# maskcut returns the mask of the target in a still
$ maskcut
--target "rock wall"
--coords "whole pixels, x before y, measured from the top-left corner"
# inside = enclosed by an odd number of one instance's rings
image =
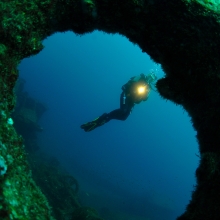
[[[164,99],[168,99],[179,105],[183,106],[191,118],[193,126],[197,132],[200,154],[200,164],[196,172],[197,184],[193,190],[192,198],[184,214],[177,219],[181,220],[188,219],[198,220],[207,219],[218,220],[220,215],[220,186],[220,110],[220,72],[219,51],[220,45],[219,0],[101,0],[35,0],[31,1],[25,0],[1,0],[0,5],[0,16],[1,20],[0,27],[0,91],[0,171],[0,181],[1,189],[0,194],[1,202],[0,213],[1,219],[32,219],[33,215],[40,219],[50,219],[50,209],[43,195],[38,193],[38,189],[30,177],[30,172],[26,164],[25,155],[21,138],[15,133],[10,116],[15,104],[13,89],[18,76],[17,64],[24,58],[39,53],[43,48],[41,41],[55,32],[71,30],[80,35],[95,30],[99,30],[109,33],[118,33],[127,37],[131,42],[136,44],[156,62],[160,63],[165,73],[165,78],[158,80],[157,87],[160,94]]]

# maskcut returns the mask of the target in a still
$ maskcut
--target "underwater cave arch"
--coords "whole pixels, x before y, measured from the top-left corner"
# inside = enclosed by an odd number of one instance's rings
[[[132,76],[144,70],[146,74],[153,66],[153,62],[148,64],[150,58],[137,47],[130,42],[119,35],[110,36],[103,33],[97,32],[81,37],[75,36],[71,33],[58,34],[51,36],[44,42],[45,48],[40,54],[30,59],[26,59],[20,67],[20,75],[27,80],[30,93],[37,95],[37,98],[48,104],[52,116],[44,125],[46,133],[43,132],[44,139],[52,140],[54,135],[60,138],[53,143],[48,143],[46,151],[49,153],[66,149],[66,155],[71,155],[71,147],[62,142],[70,143],[74,142],[78,142],[88,136],[82,136],[79,126],[84,120],[90,119],[103,111],[107,111],[118,106],[118,100],[122,84]],[[187,187],[179,186],[185,182],[188,187],[189,192],[194,181],[185,181],[183,175],[179,178],[179,171],[174,171],[172,163],[167,166],[164,159],[169,157],[172,162],[182,169],[182,174],[188,171],[191,179],[196,166],[194,163],[194,169],[186,168],[176,157],[181,158],[184,154],[188,159],[188,167],[196,157],[193,150],[191,152],[189,148],[184,149],[183,140],[181,145],[174,137],[182,135],[182,140],[188,139],[192,134],[186,136],[189,120],[180,108],[176,113],[174,105],[163,100],[153,92],[147,103],[142,103],[143,105],[137,105],[127,123],[120,122],[121,125],[113,123],[102,132],[103,128],[97,132],[107,138],[106,133],[112,133],[110,139],[106,142],[111,142],[112,139],[121,140],[118,144],[122,150],[117,154],[122,155],[124,150],[127,150],[119,143],[127,141],[125,137],[130,136],[128,132],[137,133],[134,138],[128,140],[133,147],[127,147],[139,151],[140,155],[133,153],[134,159],[140,157],[140,160],[133,164],[133,169],[140,170],[144,154],[147,160],[145,175],[154,187],[164,180],[168,186],[169,180],[173,180],[170,185],[179,185],[178,189]],[[79,158],[83,161],[96,151],[103,156],[105,153],[96,147],[88,150],[87,146],[101,146],[98,142],[103,143],[103,140],[95,139],[88,137],[88,142],[83,141],[84,147],[80,143],[80,149],[78,153],[74,152],[77,156],[74,160]],[[68,140],[71,138],[62,135],[63,130],[67,128],[68,125],[71,132],[79,139]],[[177,122],[182,115],[188,123],[182,122],[182,129],[186,126],[185,130],[177,133],[178,127]],[[108,152],[107,159],[116,157],[112,153],[114,146],[108,146],[105,144],[104,150]],[[159,162],[160,161],[158,169],[152,178],[148,168]],[[159,201],[160,193],[154,191],[154,202],[150,205],[162,205]],[[154,144],[155,134],[159,135],[163,133],[160,144]],[[171,194],[173,190],[160,186],[162,191]],[[189,198],[185,199],[185,195],[179,195],[179,199],[184,197],[184,204],[181,209],[183,210]],[[163,195],[163,204],[165,207],[165,202],[170,203],[167,195]],[[144,183],[145,179],[137,175],[136,180],[133,184],[138,185],[138,177]],[[120,165],[120,173],[126,173],[127,168]],[[97,158],[89,162],[92,164],[105,159],[101,158]],[[146,135],[146,139],[150,139],[147,143],[137,141],[143,139],[143,135]],[[179,145],[179,150],[171,147],[171,142],[173,146]],[[117,183],[121,181],[117,173],[116,177]],[[114,158],[114,163],[119,164],[118,158]],[[124,176],[128,185],[131,180]],[[174,128],[168,131],[167,125]],[[144,147],[152,149],[145,152]],[[142,132],[140,127],[146,124]],[[167,209],[171,209],[171,204],[167,205]],[[181,212],[175,210],[175,216]],[[164,76],[159,72],[158,78]],[[47,131],[52,127],[52,133]],[[56,157],[65,153],[60,152]],[[143,201],[143,197],[136,201]],[[36,88],[36,84],[42,86]],[[91,94],[89,100],[87,94]],[[154,102],[162,102],[162,105]],[[97,109],[91,109],[94,105]],[[125,161],[128,159],[125,153]],[[168,114],[172,112],[173,117]],[[140,188],[147,188],[147,186],[143,186]],[[74,96],[79,93],[81,96]],[[171,140],[168,145],[168,138]],[[31,75],[28,73],[33,70]],[[83,83],[84,88],[80,87]],[[114,67],[110,69],[113,63]],[[105,94],[101,95],[100,91]],[[61,115],[65,115],[64,119]],[[172,211],[176,208],[172,207]]]
[[[218,219],[220,200],[218,187],[220,183],[219,170],[220,120],[219,114],[220,110],[219,72],[220,68],[219,59],[220,36],[218,2],[209,1],[173,0],[168,1],[162,0],[124,0],[120,1],[114,0],[70,0],[66,1],[58,0],[30,1],[32,2],[23,1],[19,2],[13,1],[2,1],[0,5],[1,15],[1,42],[0,46],[1,70],[0,86],[1,90],[0,98],[1,124],[0,130],[1,160],[2,169],[7,170],[1,181],[2,191],[1,195],[3,199],[1,211],[1,216],[7,219],[10,215],[16,218],[31,218],[32,213],[28,211],[32,205],[29,201],[35,200],[35,215],[42,219],[50,219],[48,204],[45,201],[43,206],[39,206],[39,202],[44,196],[40,194],[36,199],[37,189],[33,181],[28,178],[30,174],[27,167],[21,139],[14,131],[10,117],[15,104],[13,89],[18,76],[17,66],[23,58],[39,53],[42,49],[42,40],[55,32],[71,30],[78,34],[87,33],[97,29],[110,33],[119,33],[125,36],[132,42],[138,44],[142,51],[148,53],[154,61],[161,64],[166,76],[158,81],[157,88],[161,96],[183,106],[192,119],[193,126],[197,132],[197,139],[199,144],[200,158],[200,165],[196,171],[197,183],[192,194],[192,198],[184,214],[178,218],[179,220],[190,219]],[[22,185],[31,184],[31,190],[24,192]],[[15,173],[19,170],[22,175],[16,176],[20,181],[15,185]],[[19,195],[28,195],[25,202]],[[9,192],[17,192],[19,187],[19,193],[10,194]]]

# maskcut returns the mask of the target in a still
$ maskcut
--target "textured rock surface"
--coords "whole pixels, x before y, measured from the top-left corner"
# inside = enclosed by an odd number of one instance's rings
[[[196,172],[197,182],[190,202],[185,213],[177,219],[199,219],[219,219],[220,213],[220,162],[220,71],[220,55],[219,51],[220,45],[219,0],[124,0],[32,0],[2,0],[0,4],[0,16],[1,20],[0,27],[0,91],[0,142],[1,170],[7,169],[0,179],[1,189],[0,196],[1,200],[0,213],[1,219],[30,219],[34,216],[38,219],[50,219],[50,211],[44,196],[38,193],[38,189],[30,178],[30,172],[27,167],[21,138],[15,132],[13,127],[8,121],[15,102],[13,88],[18,76],[17,66],[23,58],[36,54],[41,51],[43,47],[41,41],[55,32],[71,30],[80,35],[97,29],[110,33],[118,33],[124,35],[132,42],[139,45],[142,50],[150,55],[154,61],[161,64],[166,76],[157,82],[157,87],[161,96],[183,106],[191,117],[193,126],[197,132],[201,160],[199,167]]]

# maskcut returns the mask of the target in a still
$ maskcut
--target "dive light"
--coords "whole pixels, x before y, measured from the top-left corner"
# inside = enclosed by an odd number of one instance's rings
[[[148,92],[148,88],[147,85],[140,85],[142,86],[138,86],[137,91],[139,95],[141,95],[147,92]]]

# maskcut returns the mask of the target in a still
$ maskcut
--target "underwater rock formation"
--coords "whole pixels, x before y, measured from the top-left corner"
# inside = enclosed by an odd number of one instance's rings
[[[165,73],[165,77],[157,82],[157,89],[162,97],[182,106],[188,113],[191,118],[193,126],[197,132],[200,154],[200,164],[196,172],[197,184],[193,192],[191,200],[184,214],[178,218],[179,220],[190,219],[219,219],[220,213],[220,147],[220,98],[220,64],[219,60],[220,36],[220,5],[219,0],[101,0],[2,0],[0,4],[1,17],[0,30],[0,91],[0,166],[1,170],[0,183],[1,189],[0,194],[1,202],[0,213],[1,219],[30,219],[34,216],[38,219],[51,219],[49,207],[44,197],[31,179],[31,175],[26,163],[22,140],[15,132],[10,116],[15,104],[15,98],[13,91],[18,75],[17,65],[24,58],[39,53],[43,48],[41,41],[55,32],[71,30],[78,34],[82,34],[98,30],[110,33],[118,33],[125,36],[132,42],[136,44],[156,62],[160,63]]]
[[[105,220],[99,217],[97,211],[89,207],[80,207],[76,209],[73,213],[71,220]]]
[[[28,156],[28,160],[33,174],[33,178],[42,191],[46,196],[50,205],[52,210],[52,214],[57,220],[66,219],[71,219],[74,211],[78,209],[82,208],[78,198],[77,194],[79,190],[79,185],[77,180],[72,176],[61,166],[56,158],[52,158],[43,153],[39,151],[40,152],[34,153],[30,153]]]

